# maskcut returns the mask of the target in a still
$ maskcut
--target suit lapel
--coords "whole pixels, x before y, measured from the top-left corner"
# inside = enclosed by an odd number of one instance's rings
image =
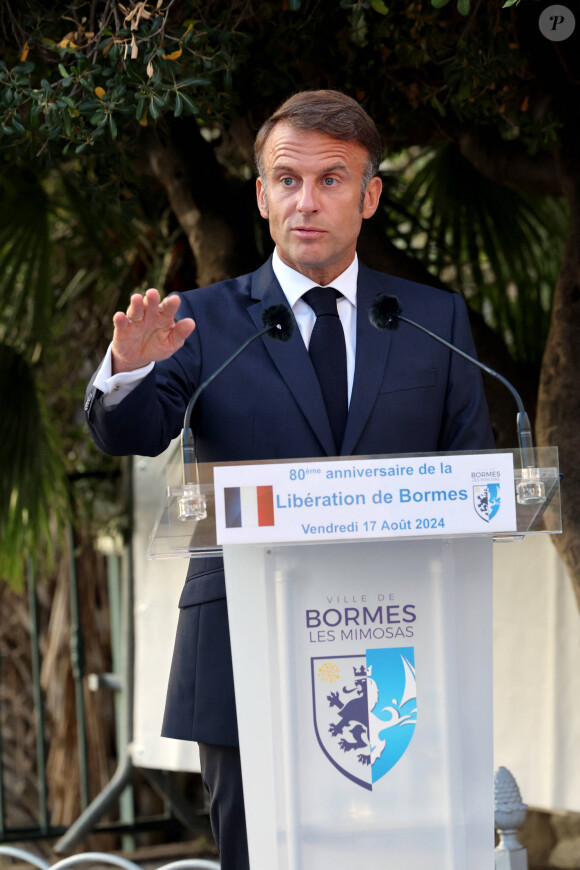
[[[378,293],[385,291],[385,281],[381,281],[375,274],[359,263],[359,270],[357,290],[357,314],[355,370],[353,387],[346,428],[341,449],[341,455],[349,455],[353,454],[374,406],[383,379],[387,359],[391,343],[391,333],[387,330],[380,331],[371,325],[368,316],[369,307]]]
[[[274,364],[290,390],[321,444],[325,454],[330,456],[335,454],[334,442],[319,383],[298,327],[294,322],[294,331],[289,341],[283,342],[272,339],[265,336],[261,339]],[[253,299],[258,300],[247,309],[257,329],[262,328],[262,314],[271,305],[282,304],[288,306],[288,302],[273,271],[270,260],[253,275],[251,292]]]

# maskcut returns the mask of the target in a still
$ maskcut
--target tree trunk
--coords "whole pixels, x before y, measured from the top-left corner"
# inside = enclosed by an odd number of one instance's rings
[[[149,169],[165,190],[175,216],[186,236],[195,260],[197,286],[205,286],[232,277],[255,267],[255,246],[245,204],[239,200],[239,192],[244,186],[226,182],[223,169],[218,163],[214,146],[204,140],[194,119],[181,119],[173,124],[168,138],[163,139],[154,130],[148,135],[145,145]]]
[[[564,476],[562,483],[562,514],[563,534],[553,536],[554,543],[572,578],[577,601],[580,606],[580,417],[580,392],[578,385],[580,366],[580,174],[563,182],[570,206],[571,225],[560,274],[554,294],[550,329],[543,359],[539,390],[536,429],[539,444],[559,447],[560,453],[560,466]]]

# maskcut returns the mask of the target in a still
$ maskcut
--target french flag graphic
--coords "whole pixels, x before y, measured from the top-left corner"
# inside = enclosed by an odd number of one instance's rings
[[[258,486],[224,487],[226,528],[233,528],[267,526],[274,526],[274,519],[273,486]]]

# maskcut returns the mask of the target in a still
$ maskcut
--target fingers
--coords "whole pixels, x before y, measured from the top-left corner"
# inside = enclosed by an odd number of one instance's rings
[[[175,332],[176,340],[182,345],[195,329],[195,321],[191,318],[185,318],[175,323]]]
[[[113,369],[115,373],[141,368],[150,363],[167,359],[181,347],[195,328],[195,323],[190,317],[176,322],[174,318],[180,305],[179,295],[172,295],[161,301],[159,291],[150,287],[143,296],[137,293],[132,295],[126,313],[116,312],[113,317],[114,329],[112,349]]]
[[[167,297],[158,305],[157,311],[171,319],[174,318],[180,306],[181,301],[178,295],[174,294]]]
[[[155,315],[159,309],[160,303],[160,297],[159,292],[155,289],[149,289],[143,297],[141,294],[136,293],[131,296],[129,305],[127,309],[126,316],[130,323],[138,322],[144,319],[146,314]]]
[[[112,318],[115,331],[121,333],[128,329],[131,323],[131,322],[126,314],[122,312],[116,312]]]
[[[169,319],[173,319],[180,306],[180,297],[176,294],[172,294],[161,301],[159,292],[155,288],[151,288],[146,291],[144,297],[140,297],[138,293],[131,297],[130,307],[135,302],[135,311],[137,315],[150,316],[161,314],[165,316]],[[140,298],[142,301],[142,309],[139,303]]]
[[[166,336],[174,350],[182,346],[185,341],[195,328],[195,323],[190,317],[176,322],[174,318],[180,306],[180,297],[175,294],[169,296],[162,300],[158,291],[153,288],[149,288],[144,295],[136,293],[131,296],[126,313],[119,311],[114,314],[113,319],[115,334],[119,339],[144,342],[150,341],[153,335]]]
[[[172,321],[180,306],[180,298],[176,295],[171,295],[162,301],[159,292],[153,288],[149,288],[144,295],[136,293],[131,296],[126,313],[117,312],[112,319],[116,327],[123,328],[131,324],[146,320],[151,321],[159,315],[166,317],[168,322]]]

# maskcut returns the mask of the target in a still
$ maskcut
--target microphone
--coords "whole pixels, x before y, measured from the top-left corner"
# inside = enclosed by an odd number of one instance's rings
[[[540,478],[540,472],[535,463],[533,440],[530,421],[518,391],[505,377],[422,325],[402,315],[402,311],[398,298],[384,294],[378,294],[369,309],[369,321],[379,330],[387,329],[396,330],[399,320],[415,327],[486,372],[506,386],[516,401],[518,409],[517,420],[517,428],[522,468],[522,480],[517,486],[517,499],[520,504],[542,503],[545,499],[545,487]]]
[[[181,436],[181,448],[183,495],[178,502],[178,518],[183,521],[205,519],[207,515],[206,502],[200,488],[195,436],[191,428],[191,417],[195,406],[202,392],[248,347],[257,339],[267,334],[272,339],[287,342],[293,333],[294,323],[290,309],[285,304],[276,304],[266,309],[262,316],[263,328],[249,338],[210,376],[200,384],[192,396],[186,408]],[[196,480],[192,480],[190,471],[193,465]]]

